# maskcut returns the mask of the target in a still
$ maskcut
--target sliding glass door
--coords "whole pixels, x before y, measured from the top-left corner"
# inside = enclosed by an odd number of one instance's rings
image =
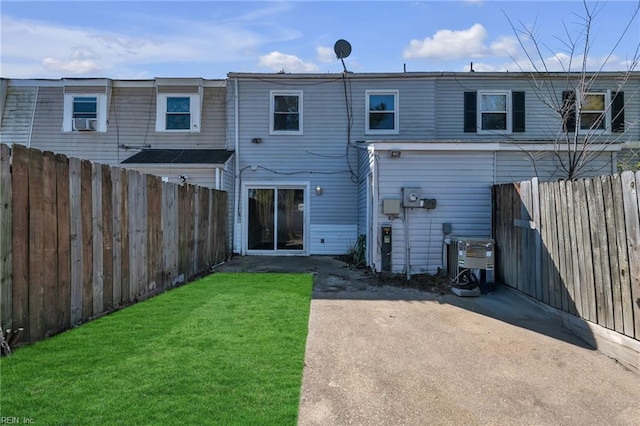
[[[305,207],[305,188],[274,187],[270,188],[253,188],[249,187],[248,193],[247,251],[296,252],[304,252]]]

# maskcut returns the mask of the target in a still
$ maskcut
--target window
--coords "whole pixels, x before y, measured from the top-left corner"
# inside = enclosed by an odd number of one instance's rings
[[[590,92],[584,93],[580,95],[572,91],[567,91],[563,92],[563,107],[562,112],[563,130],[566,132],[574,132],[577,128],[580,133],[595,132],[607,133],[608,132],[624,132],[624,93],[608,91]]]
[[[69,132],[84,131],[103,132],[107,131],[107,94],[80,94],[66,93],[64,96],[62,132]]]
[[[366,123],[366,134],[396,134],[399,132],[398,119],[398,90],[388,91],[380,91],[368,90],[366,93],[366,100],[367,110],[365,119]]]
[[[96,96],[90,97],[73,97],[73,111],[72,115],[74,119],[78,118],[91,119],[97,119],[97,110],[98,102]]]
[[[270,101],[270,134],[303,134],[303,125],[302,106],[303,100],[302,91],[270,91]]]
[[[490,91],[464,92],[464,132],[468,132],[482,134],[506,134],[514,132],[525,132],[525,92],[518,92],[506,90],[499,91]]]
[[[199,132],[200,124],[200,95],[194,94],[158,94],[157,102],[156,131],[163,132]]]
[[[481,130],[489,130],[493,131],[498,130],[507,131],[509,127],[508,112],[509,105],[507,93],[480,93],[479,115],[481,126]]]
[[[191,125],[190,102],[190,97],[167,97],[166,110],[166,130],[186,130],[190,129]]]
[[[595,129],[604,130],[606,123],[605,119],[606,117],[606,93],[586,93],[583,98],[579,121],[581,130],[593,130]]]

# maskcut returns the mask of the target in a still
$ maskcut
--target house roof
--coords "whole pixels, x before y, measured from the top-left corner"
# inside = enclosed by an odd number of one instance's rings
[[[545,78],[578,78],[582,77],[582,72],[551,72],[547,73],[515,72],[475,72],[463,71],[459,72],[443,71],[429,71],[425,72],[392,72],[370,73],[309,73],[263,73],[241,72],[231,72],[227,73],[227,78],[232,79],[236,78],[243,79],[267,79],[271,80],[286,79],[342,79],[345,74],[351,79],[381,79],[385,78],[396,79],[404,78],[409,79],[438,79],[442,78],[457,79],[464,77],[480,79],[529,79],[533,76],[541,76]],[[625,75],[627,71],[622,70],[620,71],[606,71],[594,72],[590,71],[586,72],[587,77],[613,78]],[[640,77],[640,71],[633,71],[629,73],[634,78]]]
[[[121,162],[124,164],[224,164],[231,156],[234,152],[220,149],[146,149]]]

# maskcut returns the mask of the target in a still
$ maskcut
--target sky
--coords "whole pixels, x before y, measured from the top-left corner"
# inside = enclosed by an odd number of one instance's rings
[[[201,77],[207,79],[225,79],[228,72],[261,72],[316,73],[343,72],[343,65],[334,52],[335,41],[342,39],[351,43],[351,54],[343,60],[347,70],[354,73],[446,71],[468,71],[472,63],[475,71],[526,71],[543,60],[551,70],[566,70],[571,57],[568,40],[574,40],[576,46],[571,69],[578,70],[583,58],[585,35],[585,8],[582,1],[504,1],[482,0],[438,1],[303,1],[1,1],[0,76],[7,78],[47,78],[100,77],[119,79],[147,79],[157,77]],[[640,16],[633,14],[640,4],[640,0],[619,0],[587,4],[593,13],[587,62],[589,70],[626,70],[634,57],[640,54]],[[542,55],[527,58],[526,51],[533,52],[534,45],[526,33],[533,34]]]

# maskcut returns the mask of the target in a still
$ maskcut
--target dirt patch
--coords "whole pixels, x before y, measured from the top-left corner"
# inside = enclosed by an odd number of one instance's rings
[[[413,274],[410,279],[407,279],[405,275],[395,274],[381,273],[376,275],[376,279],[372,283],[379,286],[389,286],[407,288],[412,288],[433,293],[444,294],[451,293],[449,279],[443,275],[419,274]]]
[[[376,273],[365,267],[359,267],[350,262],[352,259],[348,256],[339,256],[335,258],[344,263],[344,268],[349,269],[355,272],[359,272],[366,276],[368,283],[375,286],[387,286],[403,288],[411,288],[438,294],[446,294],[451,293],[452,284],[447,276],[441,273],[437,274],[430,274],[426,273],[418,274],[412,274],[409,281],[404,274]]]

